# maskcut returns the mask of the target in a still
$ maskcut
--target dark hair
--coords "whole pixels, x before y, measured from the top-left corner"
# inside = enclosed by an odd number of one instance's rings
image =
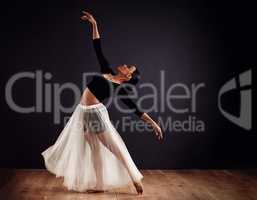
[[[140,73],[137,67],[136,69],[132,74],[132,76],[129,81],[123,82],[126,84],[136,85],[140,80],[141,76],[140,77]],[[131,86],[127,85],[125,88],[130,92],[131,90],[132,92]]]
[[[139,82],[140,78],[140,73],[138,69],[136,68],[134,72],[133,71],[132,76],[130,80],[126,82],[134,85],[135,85]]]

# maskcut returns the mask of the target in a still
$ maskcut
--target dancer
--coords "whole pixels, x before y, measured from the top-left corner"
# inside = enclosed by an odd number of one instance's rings
[[[101,42],[96,20],[90,13],[83,11],[83,15],[81,19],[90,23],[92,27],[93,40],[93,44],[101,69],[101,75],[95,76],[88,84],[82,95],[80,103],[76,107],[71,117],[54,144],[44,151],[42,154],[47,169],[58,177],[64,177],[64,184],[69,190],[95,192],[104,192],[105,190],[122,187],[133,183],[139,195],[143,193],[143,186],[141,181],[143,176],[137,168],[130,155],[124,142],[119,134],[110,121],[108,111],[102,101],[113,96],[110,87],[112,87],[113,91],[117,91],[117,95],[122,95],[121,101],[141,119],[151,125],[158,139],[162,139],[163,137],[161,129],[155,121],[146,113],[141,111],[135,103],[129,98],[127,90],[123,85],[130,84],[136,84],[139,80],[139,70],[134,66],[123,65],[116,67],[116,72],[111,68],[102,51]]]

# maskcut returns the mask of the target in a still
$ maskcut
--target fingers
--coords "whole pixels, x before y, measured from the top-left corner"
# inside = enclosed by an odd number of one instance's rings
[[[163,139],[163,134],[161,132],[160,140]]]
[[[158,138],[160,141],[161,139],[161,135],[159,133]]]
[[[87,15],[92,15],[90,13],[86,11],[83,11],[81,12]]]
[[[93,17],[89,12],[83,11],[82,10],[83,15],[84,13],[86,17],[87,15],[88,18],[92,18]]]
[[[160,131],[160,139],[163,139],[163,134],[161,128]]]
[[[156,127],[155,130],[155,135],[157,136],[158,140],[164,139],[163,138],[163,136],[162,131],[160,127]]]
[[[93,18],[93,14],[92,16],[89,12],[83,11],[82,10],[83,16],[80,18],[85,21],[89,21],[90,23],[94,23],[95,21],[94,16]]]
[[[87,16],[82,16],[80,17],[82,20],[86,20],[85,21],[89,19]]]

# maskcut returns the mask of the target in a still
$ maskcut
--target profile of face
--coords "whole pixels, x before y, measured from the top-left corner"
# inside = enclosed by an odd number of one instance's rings
[[[124,65],[117,66],[117,69],[118,73],[122,74],[123,76],[127,78],[127,80],[130,80],[132,77],[133,72],[137,69],[136,68],[134,65],[130,65],[122,64]]]

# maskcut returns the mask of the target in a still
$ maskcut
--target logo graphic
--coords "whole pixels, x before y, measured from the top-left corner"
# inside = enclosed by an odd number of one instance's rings
[[[239,77],[235,77],[230,80],[223,85],[219,92],[218,97],[218,105],[219,109],[223,116],[233,123],[247,130],[251,130],[252,126],[252,91],[250,87],[252,83],[252,74],[251,69],[247,71],[240,74]],[[234,90],[238,92],[239,92],[240,99],[239,106],[239,116],[236,116],[226,111],[222,108],[221,101],[221,96],[226,93],[233,91]]]

